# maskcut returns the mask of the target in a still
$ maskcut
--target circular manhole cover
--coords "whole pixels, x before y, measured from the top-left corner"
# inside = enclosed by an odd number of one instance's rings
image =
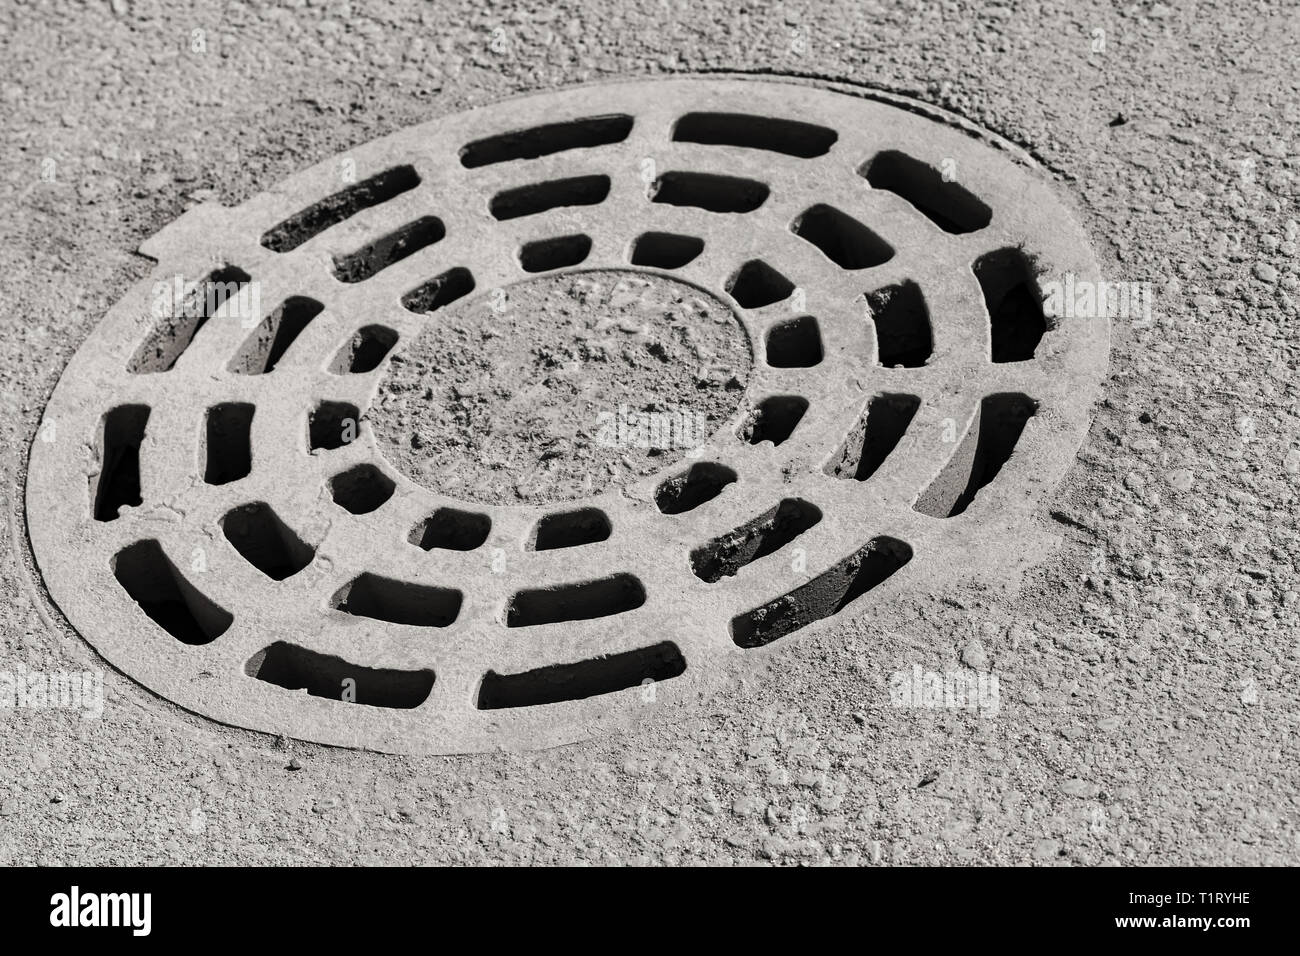
[[[115,666],[183,707],[234,725],[333,744],[415,753],[544,746],[580,738],[656,704],[700,695],[747,657],[768,653],[849,607],[1015,562],[1030,519],[1067,469],[1085,433],[1109,348],[1106,321],[1044,317],[1040,296],[1047,280],[1097,281],[1097,266],[1080,228],[1037,176],[986,137],[893,105],[801,84],[702,78],[616,83],[516,99],[407,129],[312,168],[238,207],[197,206],[142,246],[159,265],[106,315],[61,376],[32,449],[26,497],[30,535],[48,590],[74,626]]]

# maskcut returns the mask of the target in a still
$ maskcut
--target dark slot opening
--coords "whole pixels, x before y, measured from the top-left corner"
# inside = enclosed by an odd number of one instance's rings
[[[418,707],[428,699],[436,680],[432,670],[403,670],[370,668],[353,664],[339,657],[324,655],[286,642],[277,642],[260,651],[247,662],[244,669],[248,676],[293,691],[306,690],[310,696],[337,701],[385,708],[408,709]]]
[[[646,596],[642,583],[630,574],[621,573],[593,581],[516,592],[507,610],[507,627],[520,627],[592,619],[619,614],[636,609],[644,604]]]
[[[147,539],[128,546],[117,553],[111,563],[115,577],[127,593],[153,621],[182,643],[198,646],[210,643],[226,631],[234,619],[232,615],[205,596],[184,577],[166,555],[157,540]]]
[[[446,627],[454,622],[459,613],[463,598],[459,590],[399,581],[365,572],[346,585],[334,595],[331,604],[336,609],[352,615],[393,623],[425,627]]]
[[[747,262],[729,278],[725,285],[726,290],[743,308],[752,309],[762,308],[788,298],[793,292],[795,287],[792,282],[764,262],[758,259]]]
[[[445,236],[445,228],[441,220],[432,216],[426,216],[412,222],[352,253],[334,259],[334,276],[344,283],[356,283],[370,278],[382,270],[439,241]]]
[[[296,574],[312,563],[316,549],[305,543],[265,502],[255,502],[232,509],[221,520],[220,525],[227,540],[246,560],[264,574],[274,580],[283,580]]]
[[[140,450],[151,408],[143,405],[122,405],[112,409],[102,417],[100,429],[99,454],[101,469],[93,484],[94,518],[99,521],[113,521],[119,516],[119,509],[124,506],[136,507],[142,503],[140,473]]]
[[[982,290],[990,320],[992,361],[996,363],[1032,360],[1039,342],[1048,329],[1032,263],[1019,249],[1009,248],[986,254],[976,261],[973,270]]]
[[[592,241],[589,236],[580,234],[529,242],[521,248],[519,256],[520,264],[525,271],[535,273],[579,264],[586,259],[592,249]]]
[[[661,483],[655,493],[656,504],[662,513],[672,515],[686,513],[717,497],[725,487],[737,480],[737,473],[728,467],[712,462],[700,462],[692,465],[687,471],[670,478]]]
[[[676,645],[670,642],[663,642],[654,646],[596,658],[572,664],[554,665],[516,674],[500,674],[490,671],[485,675],[479,689],[477,708],[483,710],[534,706],[578,700],[623,690],[646,683],[672,679],[685,671],[686,663]]]
[[[817,365],[823,359],[823,349],[817,322],[812,316],[801,316],[781,320],[768,331],[766,342],[767,363],[772,367],[785,368],[802,368]]]
[[[914,508],[921,513],[940,518],[955,516],[964,512],[982,489],[992,481],[1012,454],[1029,419],[1036,413],[1037,402],[1020,393],[999,393],[984,398],[968,431],[940,473],[921,495]]]
[[[252,464],[251,445],[251,428],[255,407],[249,403],[222,403],[209,408],[206,417],[206,452],[205,483],[219,485],[244,478],[250,473]]]
[[[593,117],[546,125],[500,134],[470,143],[461,150],[460,157],[462,165],[467,168],[475,168],[497,163],[523,159],[531,159],[573,149],[598,147],[623,142],[633,128],[633,117],[617,114]]]
[[[588,175],[532,184],[503,191],[492,198],[489,205],[490,212],[498,220],[507,220],[541,213],[555,208],[599,204],[607,198],[610,190],[610,178],[604,175]]]
[[[359,464],[333,477],[330,481],[331,496],[335,503],[353,514],[366,514],[376,510],[391,498],[396,486],[394,481],[372,464]]]
[[[612,531],[611,524],[606,514],[596,508],[585,508],[572,511],[545,515],[537,524],[532,543],[532,550],[553,550],[595,543],[609,538]]]
[[[913,553],[910,545],[893,538],[882,536],[873,539],[860,550],[811,581],[761,607],[733,619],[730,627],[732,639],[740,648],[751,648],[763,646],[817,621],[834,615],[858,598],[882,583],[910,561]]]
[[[474,289],[475,282],[469,270],[457,266],[426,282],[403,295],[402,300],[403,307],[414,313],[424,314],[431,313],[450,304],[466,295]]]
[[[454,508],[444,507],[437,510],[413,529],[408,537],[409,541],[427,552],[436,548],[460,551],[474,550],[486,542],[491,529],[491,521],[489,515],[463,511]]]
[[[778,446],[790,437],[809,407],[808,399],[798,396],[774,396],[766,399],[749,415],[740,432],[740,437],[751,444],[758,444],[767,440]]]
[[[955,181],[946,181],[940,172],[929,165],[899,151],[886,151],[877,155],[859,170],[873,188],[890,191],[902,198],[946,232],[960,234],[976,231],[988,225],[991,219],[991,211],[984,203]]]
[[[261,245],[276,252],[289,252],[330,227],[343,221],[363,210],[387,201],[419,185],[420,178],[412,166],[404,165],[387,170],[361,182],[348,187],[312,205],[277,225],[262,236]]]
[[[308,426],[309,448],[313,450],[333,450],[348,444],[358,436],[360,417],[360,412],[356,405],[347,402],[321,401],[308,415]]]
[[[172,302],[169,314],[159,318],[128,363],[128,372],[135,374],[148,374],[168,371],[172,368],[208,320],[230,300],[237,298],[251,278],[245,271],[233,266],[227,266],[213,272],[185,294],[182,302]]]
[[[631,257],[631,264],[666,269],[678,269],[688,264],[700,255],[704,247],[704,240],[700,238],[667,233],[652,232],[641,235],[635,242]]]
[[[398,332],[380,325],[368,325],[357,331],[350,340],[335,356],[330,366],[330,371],[337,374],[354,373],[367,373],[376,369],[398,341]]]
[[[824,473],[843,479],[867,480],[876,472],[898,445],[920,406],[920,398],[904,394],[880,394],[872,398],[863,417],[858,422],[835,457],[824,468]]]
[[[802,499],[784,499],[776,506],[758,517],[694,550],[691,555],[692,568],[697,577],[709,583],[715,583],[724,577],[733,576],[743,567],[784,547],[821,520],[822,512],[815,506]]]
[[[903,283],[889,286],[868,294],[866,299],[876,331],[878,363],[886,367],[920,367],[925,365],[933,350],[932,332],[928,309],[919,286],[910,280]]]
[[[855,270],[877,266],[889,261],[895,255],[892,247],[859,221],[828,205],[820,204],[810,208],[795,219],[791,226],[793,232],[818,248],[834,263],[846,270]]]
[[[276,310],[266,317],[244,342],[228,365],[229,371],[240,374],[260,374],[273,371],[287,350],[315,317],[323,311],[323,305],[314,299],[298,296],[287,298]]]
[[[838,134],[834,130],[799,121],[766,116],[746,114],[700,112],[685,114],[675,123],[673,141],[760,149],[777,152],[802,158],[811,158],[824,155],[837,140]]]
[[[696,172],[675,171],[663,174],[651,186],[649,193],[651,201],[679,206],[697,207],[714,213],[748,213],[760,207],[768,198],[770,191],[766,184],[743,178]]]

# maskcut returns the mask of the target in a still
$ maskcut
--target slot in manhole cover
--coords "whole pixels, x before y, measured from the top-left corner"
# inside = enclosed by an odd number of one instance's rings
[[[512,100],[407,129],[309,169],[239,207],[197,206],[141,247],[159,266],[110,311],[68,364],[32,450],[27,495],[30,537],[49,591],[75,627],[115,666],[183,707],[231,724],[328,743],[414,753],[554,745],[717,684],[745,657],[764,654],[852,605],[1015,562],[1030,522],[1080,446],[1106,361],[1106,322],[1043,317],[1039,289],[1050,278],[1098,279],[1082,230],[1036,176],[982,137],[890,104],[805,85],[724,78],[613,83]]]

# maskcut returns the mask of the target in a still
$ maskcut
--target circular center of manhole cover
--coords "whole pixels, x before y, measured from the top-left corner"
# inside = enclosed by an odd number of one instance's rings
[[[534,747],[576,740],[678,703],[710,699],[740,670],[806,636],[855,643],[873,677],[846,709],[888,708],[891,672],[911,662],[881,659],[868,629],[831,626],[880,602],[946,593],[961,578],[1006,582],[1048,551],[1047,501],[1082,443],[1106,367],[1107,319],[1043,307],[1051,291],[1097,289],[1100,276],[1084,235],[1043,177],[1013,146],[915,102],[896,105],[808,84],[698,77],[607,84],[541,94],[438,118],[322,162],[234,208],[200,204],[141,247],[158,265],[107,314],[72,358],[52,395],[31,452],[25,505],[34,556],[52,596],[72,624],[114,666],[187,709],[236,726],[334,744],[429,754]]]
[[[495,290],[449,308],[392,360],[369,414],[381,451],[397,469],[420,485],[470,502],[490,504],[539,504],[582,498],[667,467],[700,447],[737,408],[753,361],[745,332],[731,307],[710,293],[675,279],[624,270],[595,270],[538,277]]]

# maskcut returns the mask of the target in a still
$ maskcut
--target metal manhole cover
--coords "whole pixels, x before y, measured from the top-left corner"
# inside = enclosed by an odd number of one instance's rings
[[[620,82],[517,99],[415,126],[318,165],[238,207],[197,206],[141,247],[159,265],[109,312],[67,366],[31,452],[26,504],[34,553],[52,595],[74,626],[115,666],[183,707],[234,725],[327,743],[409,752],[454,752],[547,745],[577,739],[656,704],[700,695],[747,656],[761,654],[848,607],[1008,561],[1030,516],[1063,475],[1082,440],[1105,366],[1109,332],[1105,321],[1044,318],[1039,299],[1046,276],[1097,280],[1097,265],[1077,224],[1034,174],[978,137],[898,107],[812,86],[727,79]]]

